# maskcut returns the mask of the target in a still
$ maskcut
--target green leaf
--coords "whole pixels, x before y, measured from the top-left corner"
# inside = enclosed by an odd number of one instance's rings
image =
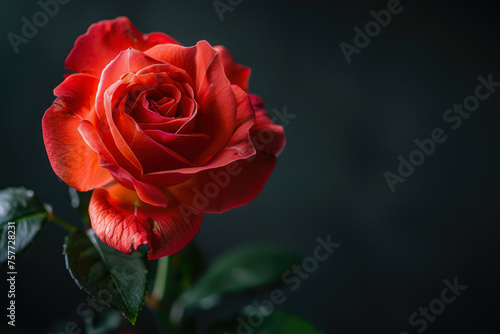
[[[247,333],[258,334],[322,334],[323,332],[314,327],[311,323],[295,315],[290,314],[278,311],[277,311],[266,317],[264,317],[261,312],[260,316],[254,314],[249,318],[250,313],[244,313],[228,321],[215,324],[209,331],[209,334]]]
[[[142,308],[144,303],[147,285],[147,272],[142,254],[136,252],[130,255],[122,253],[108,246],[99,240],[92,229],[88,233],[78,230],[65,238],[64,253],[67,267],[77,284],[93,297],[102,303],[112,307],[123,314],[134,325],[139,312]]]
[[[193,286],[182,294],[176,303],[177,308],[182,308],[201,307],[204,309],[208,309],[218,304],[222,296],[231,293],[240,293],[245,291],[264,287],[272,284],[280,280],[284,272],[300,260],[300,256],[295,253],[283,248],[271,245],[250,245],[235,250],[225,255],[208,268],[207,272],[198,279]]]
[[[12,256],[12,250],[17,257],[28,248],[36,238],[46,222],[49,214],[44,206],[34,194],[34,192],[23,187],[17,188],[8,188],[0,191],[0,265],[3,265],[8,260],[8,256]],[[15,231],[15,240],[14,235],[13,231]],[[8,224],[12,222],[15,224]]]

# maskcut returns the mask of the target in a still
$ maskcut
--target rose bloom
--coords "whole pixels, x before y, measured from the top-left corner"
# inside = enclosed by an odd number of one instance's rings
[[[145,243],[149,248],[149,259],[155,259],[178,252],[194,237],[201,225],[203,213],[219,213],[245,204],[256,197],[274,169],[276,158],[285,145],[284,129],[271,121],[260,97],[250,94],[248,86],[250,69],[234,62],[232,55],[222,46],[212,47],[207,41],[199,41],[196,46],[184,47],[168,35],[161,33],[141,34],[125,16],[92,24],[86,33],[78,38],[65,63],[66,68],[73,71],[54,91],[57,98],[43,116],[43,137],[50,163],[56,174],[70,186],[81,192],[94,190],[89,207],[90,222],[100,240],[122,252],[129,254]]]

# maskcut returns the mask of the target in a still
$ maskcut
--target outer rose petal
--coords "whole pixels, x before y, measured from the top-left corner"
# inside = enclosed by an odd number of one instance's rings
[[[257,109],[255,123],[250,130],[251,139],[257,153],[249,158],[238,160],[221,167],[201,172],[191,179],[177,186],[169,188],[172,194],[180,201],[192,209],[208,213],[213,212],[220,213],[235,207],[243,205],[254,199],[260,192],[274,169],[276,162],[276,156],[282,149],[285,144],[285,139],[282,127],[272,123],[264,109]],[[233,86],[240,104],[238,112],[248,99],[248,95],[237,86]],[[235,139],[243,135],[235,132]]]
[[[87,145],[77,129],[83,120],[91,117],[98,80],[95,76],[84,74],[74,74],[69,76],[54,90],[54,94],[58,97],[51,107],[47,110],[43,118],[42,123],[44,142],[51,165],[57,175],[69,185],[79,191],[87,191],[103,185],[112,179],[110,173],[105,169],[99,166],[97,154]]]
[[[214,49],[218,51],[227,77],[230,80],[231,84],[235,84],[239,86],[248,93],[249,90],[248,85],[251,73],[251,69],[242,65],[236,63],[233,57],[229,51],[223,46],[215,46]]]
[[[250,135],[250,130],[255,123],[255,117],[253,108],[249,97],[239,86],[233,85],[232,87],[237,100],[237,117],[234,131],[231,138],[223,149],[215,155],[205,167],[205,169],[215,166],[224,166],[231,162],[242,159],[249,158],[255,154],[255,150]]]
[[[170,255],[180,250],[193,238],[200,228],[202,220],[202,214],[191,211],[182,206],[174,205],[175,200],[170,200],[167,208],[154,207],[141,202],[136,193],[116,183],[115,183],[105,188],[98,188],[94,192],[89,205],[89,212],[92,226],[98,236],[103,242],[120,251],[129,254],[138,249],[141,245],[145,244],[149,246],[150,250],[148,257],[151,260]]]
[[[89,72],[99,76],[106,65],[117,56],[120,52],[130,47],[142,51],[144,51],[158,44],[180,44],[169,36],[161,33],[143,34],[138,31],[126,17],[119,17],[113,20],[107,20],[101,21],[90,26],[87,32],[79,37],[76,41],[74,46],[67,58],[65,64],[68,69],[79,72]]]
[[[255,111],[256,120],[255,125],[252,129],[252,137],[256,137],[257,140],[253,141],[258,143],[256,146],[257,150],[267,154],[271,154],[277,156],[281,153],[286,143],[285,135],[282,126],[274,124],[270,118],[268,113],[264,108],[264,101],[258,96],[250,93],[250,98]],[[270,135],[272,132],[272,138]],[[260,141],[260,147],[258,146]]]
[[[181,202],[186,206],[200,212],[209,213],[220,213],[236,207],[244,205],[255,198],[261,191],[272,172],[276,163],[276,157],[259,152],[255,156],[249,159],[236,161],[226,166],[208,171],[201,172],[192,179],[178,186],[172,187],[172,194]]]

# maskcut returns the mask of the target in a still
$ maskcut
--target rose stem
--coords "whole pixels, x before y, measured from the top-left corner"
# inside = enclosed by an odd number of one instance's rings
[[[153,288],[152,295],[156,298],[161,302],[163,300],[167,284],[168,271],[169,267],[169,256],[166,256],[158,259],[157,271]]]
[[[54,215],[53,213],[49,212],[48,219],[53,222],[66,229],[72,232],[74,232],[78,230],[78,228],[74,226],[62,219]]]

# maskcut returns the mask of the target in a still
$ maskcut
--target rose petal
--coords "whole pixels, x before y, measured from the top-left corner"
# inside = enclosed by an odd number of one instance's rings
[[[248,85],[251,73],[251,69],[242,65],[236,63],[231,53],[223,46],[218,45],[213,48],[218,51],[223,65],[226,76],[230,80],[231,84],[235,84],[239,86],[248,93],[249,90]]]
[[[150,249],[148,259],[152,260],[175,253],[184,247],[193,238],[200,228],[202,220],[202,214],[188,209],[171,199],[167,208],[161,208],[153,207],[142,202],[135,193],[117,183],[105,188],[100,188],[95,190],[91,199],[89,207],[89,212],[92,226],[98,236],[103,242],[120,251],[129,254],[138,249],[138,247],[144,244],[148,245]]]
[[[51,107],[46,111],[42,121],[43,136],[46,149],[52,168],[61,179],[69,185],[79,191],[87,191],[103,185],[112,179],[110,173],[105,169],[99,166],[97,154],[86,144],[78,130],[79,126],[83,119],[89,118],[94,104],[94,98],[98,83],[98,78],[87,74],[74,74],[69,76],[54,90],[54,94],[58,97]]]
[[[255,123],[254,113],[249,96],[238,85],[232,85],[238,100],[238,110],[237,129],[225,149],[222,151],[191,179],[181,184],[169,188],[170,192],[184,204],[194,209],[204,212],[222,212],[237,206],[243,205],[256,197],[260,192],[275,166],[276,160],[273,155],[256,151],[254,145],[266,147],[266,145],[260,145],[257,133],[252,134],[251,129],[261,129],[262,124]],[[274,133],[269,129],[269,134],[273,137]],[[267,141],[273,138],[265,137]]]
[[[232,137],[224,149],[205,165],[201,166],[178,169],[146,174],[142,179],[146,182],[154,184],[161,184],[165,186],[173,186],[179,183],[186,181],[189,176],[205,171],[225,166],[233,161],[238,160],[246,159],[254,155],[255,151],[248,132],[254,123],[254,112],[247,94],[242,89],[235,85],[232,86],[238,99],[238,113],[236,123],[236,129]],[[172,180],[177,180],[177,183],[172,182]],[[181,178],[182,174],[186,177]]]
[[[138,50],[144,51],[158,44],[180,44],[169,36],[161,33],[142,34],[134,27],[128,18],[124,17],[119,17],[113,20],[107,20],[101,21],[90,26],[87,32],[79,37],[76,41],[74,46],[67,58],[65,64],[68,69],[78,72],[89,72],[99,76],[108,63],[112,61],[122,51],[131,47]]]
[[[182,152],[182,156],[186,157],[188,160],[192,161],[198,157],[202,152],[204,147],[206,147],[209,140],[208,136],[205,134],[190,134],[186,135],[178,134],[172,134],[157,130],[144,130],[144,133],[149,137],[158,143],[179,154]]]
[[[196,120],[199,131],[208,134],[212,141],[195,164],[203,165],[225,146],[234,131],[237,103],[230,83],[226,76],[218,54],[207,41],[199,41],[195,47],[184,47],[170,44],[158,45],[145,52],[152,57],[186,70],[194,80],[196,100],[200,106]],[[178,133],[187,133],[180,129]]]
[[[255,125],[255,114],[249,96],[238,85],[233,85],[232,88],[237,99],[237,117],[235,126],[235,130],[231,138],[226,145],[224,149],[217,153],[206,166],[206,168],[212,168],[226,165],[231,162],[242,159],[248,158],[255,154],[255,150],[250,135],[250,129]]]
[[[114,179],[129,189],[135,189],[139,197],[142,201],[154,206],[165,207],[167,206],[168,200],[165,194],[157,187],[140,181],[135,178],[126,170],[118,165],[102,141],[94,126],[89,121],[83,121],[78,128],[85,141],[99,156],[99,165],[105,168],[113,175]]]
[[[224,167],[204,171],[199,173],[193,178],[179,185],[169,188],[171,192],[181,203],[194,210],[206,213],[220,213],[236,207],[244,205],[255,198],[261,191],[272,172],[276,163],[276,157],[259,152],[250,159],[236,161]]]
[[[110,125],[111,129],[116,129],[116,132],[123,135],[124,144],[139,161],[145,174],[159,171],[184,168],[192,166],[192,163],[180,154],[160,144],[145,134],[131,117],[123,113],[118,112],[108,116],[113,120],[115,127]]]
[[[133,49],[129,49],[122,52],[106,66],[101,76],[96,97],[96,110],[98,115],[101,120],[105,120],[105,109],[104,105],[105,99],[105,94],[112,85],[119,86],[122,82],[122,78],[124,74],[129,73],[135,74],[146,67],[157,64],[162,64],[162,62],[152,58],[139,51]],[[123,90],[127,87],[123,87],[121,89]],[[128,77],[126,79],[130,80]]]
[[[264,108],[264,102],[258,95],[249,94],[254,109],[256,118],[255,125],[251,130],[253,140],[257,150],[267,154],[271,154],[277,156],[281,153],[286,143],[285,133],[282,126],[275,124],[270,118],[268,113]]]
[[[142,165],[138,158],[127,143],[127,142],[123,135],[131,135],[125,128],[123,132],[116,128],[114,110],[112,103],[112,98],[109,94],[110,91],[114,91],[114,86],[120,86],[119,81],[107,90],[104,97],[105,121],[101,121],[102,126],[100,128],[103,139],[103,141],[107,146],[114,159],[119,162],[121,166],[125,168],[136,178],[142,178],[144,173]],[[131,124],[132,128],[134,128],[136,124]],[[118,111],[119,116],[122,112],[123,111]],[[114,150],[115,146],[118,150]]]

